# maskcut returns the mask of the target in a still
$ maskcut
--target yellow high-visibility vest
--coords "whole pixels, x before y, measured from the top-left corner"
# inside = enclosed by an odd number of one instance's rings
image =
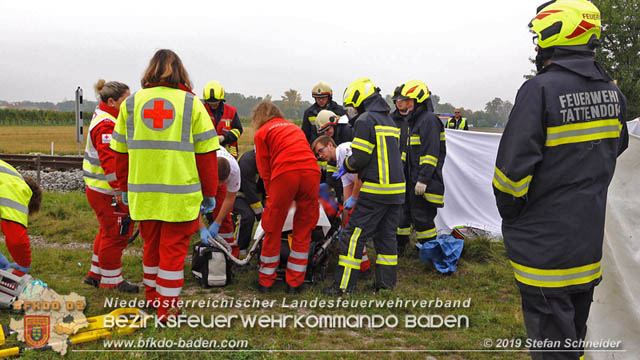
[[[83,164],[83,173],[85,184],[93,190],[110,195],[116,194],[108,182],[116,179],[116,173],[105,174],[105,173],[100,161],[97,150],[90,135],[91,131],[99,124],[103,121],[110,121],[115,123],[116,119],[110,114],[97,108],[89,126],[89,133],[85,150]]]
[[[28,207],[32,192],[30,188],[18,171],[9,164],[4,161],[0,160],[0,218],[22,224],[26,228],[28,224]]]
[[[122,103],[110,145],[113,150],[122,153],[129,153],[128,194],[130,213],[133,220],[158,220],[170,222],[192,221],[198,216],[202,199],[201,184],[194,155],[218,150],[220,146],[217,134],[202,102],[192,94],[181,90],[161,86],[140,90],[133,94]]]

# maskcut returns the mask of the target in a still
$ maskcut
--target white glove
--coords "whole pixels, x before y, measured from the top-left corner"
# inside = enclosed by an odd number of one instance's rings
[[[415,194],[419,196],[421,196],[425,193],[427,186],[426,184],[419,182],[417,182],[415,188]]]

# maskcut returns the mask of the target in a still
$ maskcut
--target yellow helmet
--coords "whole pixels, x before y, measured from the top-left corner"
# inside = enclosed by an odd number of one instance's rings
[[[344,106],[352,106],[357,109],[362,103],[365,99],[379,91],[379,88],[368,78],[359,78],[353,82],[345,89],[343,97],[343,102]]]
[[[318,133],[324,133],[329,127],[337,124],[339,117],[333,112],[329,110],[321,110],[318,114],[315,121],[316,128]]]
[[[211,81],[206,84],[203,90],[203,100],[212,102],[217,101],[223,101],[225,98],[225,94],[224,90],[222,86],[219,82],[215,81]]]
[[[322,97],[332,97],[333,93],[332,94],[332,89],[328,83],[321,81],[314,85],[314,86],[312,90],[312,96],[313,98]]]
[[[590,2],[585,0],[559,0],[547,2],[539,7],[536,15],[529,24],[529,28],[534,34],[534,41],[539,48],[547,48],[555,46],[580,46],[589,45],[592,49],[596,47],[601,34],[601,24],[600,13],[596,6]]]
[[[394,91],[392,99],[394,101],[406,99],[415,99],[417,103],[421,103],[430,97],[430,93],[426,85],[423,81],[419,80],[410,80],[398,86]]]

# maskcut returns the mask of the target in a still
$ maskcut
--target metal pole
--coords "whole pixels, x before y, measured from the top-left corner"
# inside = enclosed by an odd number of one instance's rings
[[[39,186],[41,182],[40,169],[41,171],[41,159],[40,154],[37,154],[36,163],[36,174],[37,172],[36,178],[37,176],[36,180]]]
[[[82,110],[81,106],[83,102],[83,92],[81,87],[78,87],[75,93],[75,98],[76,100],[75,104],[76,120],[76,140],[78,143],[78,155],[81,155],[81,149],[83,138],[83,127]]]

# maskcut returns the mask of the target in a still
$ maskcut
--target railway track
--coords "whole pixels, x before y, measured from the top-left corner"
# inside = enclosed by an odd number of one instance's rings
[[[5,161],[13,166],[28,169],[38,170],[46,168],[56,170],[82,169],[83,156],[77,156],[55,155],[33,154],[8,154],[0,153],[0,159]]]

